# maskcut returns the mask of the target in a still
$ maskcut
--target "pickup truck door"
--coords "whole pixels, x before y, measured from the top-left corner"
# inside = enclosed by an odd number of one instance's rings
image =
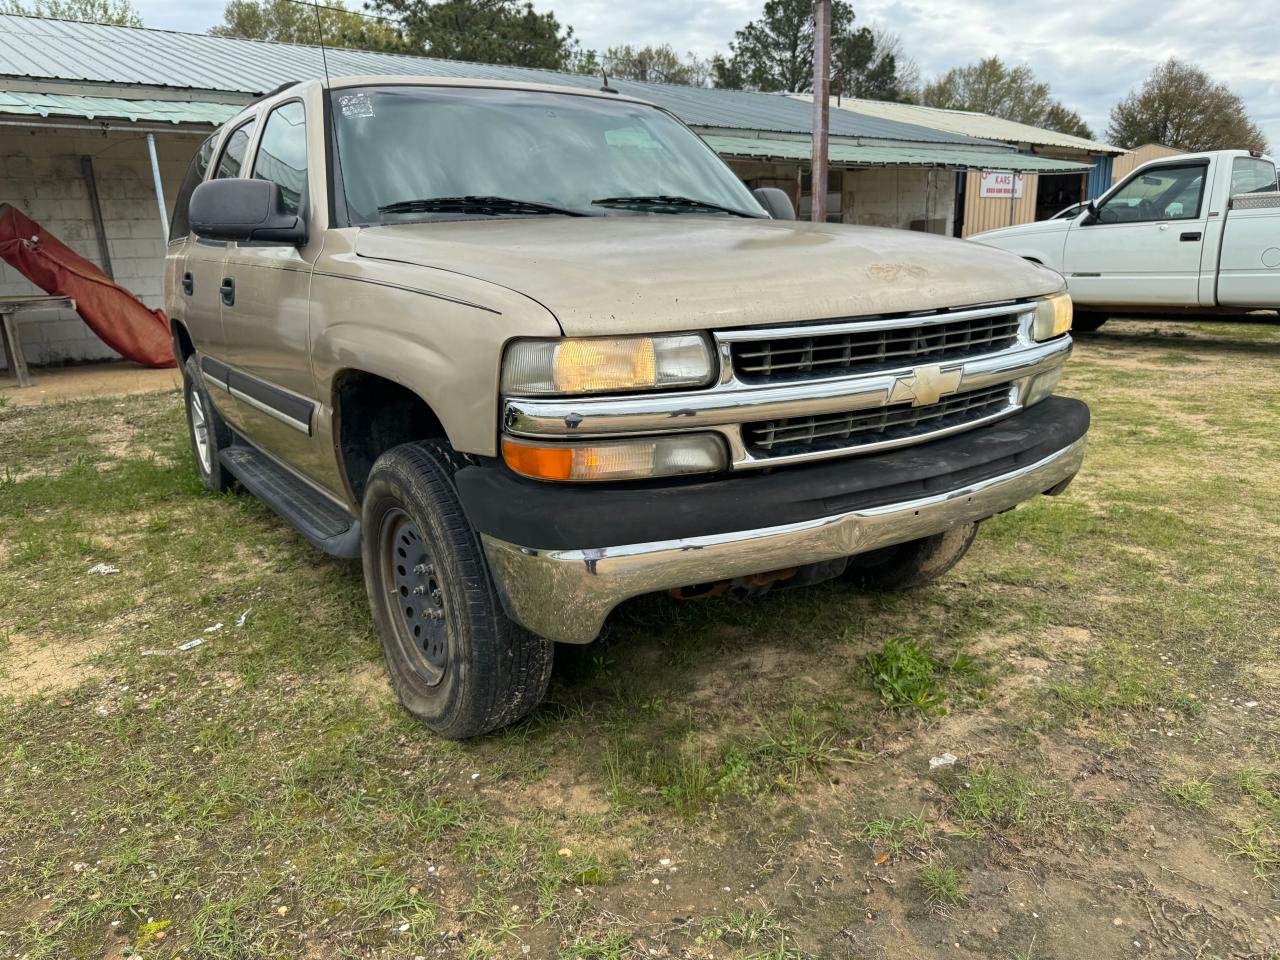
[[[1073,296],[1083,304],[1195,306],[1198,302],[1198,289],[1207,217],[1207,160],[1163,164],[1137,171],[1099,207],[1095,215],[1087,215],[1072,225],[1066,239],[1063,266]]]
[[[229,245],[220,277],[221,315],[227,346],[226,360],[234,370],[236,421],[245,436],[256,446],[295,469],[310,472],[316,423],[315,388],[309,353],[308,308],[312,268],[323,232],[311,224],[311,239],[300,247],[277,243],[237,242]],[[261,133],[247,175],[280,183],[287,207],[309,217],[311,189],[308,180],[306,108],[301,100],[288,100],[274,107],[263,119]]]
[[[1239,156],[1233,159],[1229,201],[1225,211],[1216,289],[1216,301],[1219,305],[1252,308],[1280,308],[1280,194],[1277,190],[1277,170],[1270,159]]]

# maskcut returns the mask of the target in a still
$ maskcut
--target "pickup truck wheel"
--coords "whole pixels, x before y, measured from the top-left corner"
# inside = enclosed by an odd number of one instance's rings
[[[1075,332],[1089,333],[1097,331],[1109,318],[1108,314],[1079,311],[1074,312],[1072,327]]]
[[[217,454],[231,443],[230,430],[212,405],[194,353],[183,364],[184,395],[189,433],[197,471],[203,485],[212,492],[223,492],[231,488],[233,477],[223,467]]]
[[[522,718],[537,706],[549,686],[554,644],[529,632],[505,616],[489,573],[483,550],[459,503],[451,477],[464,462],[442,441],[428,441],[395,447],[376,460],[368,479],[362,510],[364,575],[370,603],[393,686],[406,709],[439,735],[455,740],[486,733]]]
[[[879,591],[907,590],[922,586],[944,575],[962,559],[970,548],[977,534],[978,523],[956,526],[941,533],[852,557],[844,575],[847,581],[858,588]]]

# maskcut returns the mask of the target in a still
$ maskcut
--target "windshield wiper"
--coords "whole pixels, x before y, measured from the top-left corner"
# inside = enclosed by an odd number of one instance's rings
[[[655,196],[631,196],[603,198],[591,201],[593,206],[628,207],[661,207],[722,212],[742,217],[757,218],[759,215],[710,202],[681,196],[657,195]]]
[[[378,208],[379,214],[424,213],[473,213],[490,215],[511,214],[589,216],[589,213],[538,202],[495,196],[469,196],[443,197],[407,200],[384,205]]]

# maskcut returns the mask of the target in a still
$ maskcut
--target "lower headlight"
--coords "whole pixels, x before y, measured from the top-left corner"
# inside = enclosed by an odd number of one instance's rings
[[[504,437],[502,443],[503,459],[513,471],[535,479],[565,481],[599,481],[640,479],[720,471],[727,466],[725,446],[721,438],[712,434],[688,434],[580,444],[539,444]]]
[[[1023,407],[1029,407],[1051,396],[1058,385],[1062,375],[1062,367],[1058,366],[1044,373],[1040,374],[1033,379],[1028,387],[1022,403]]]
[[[711,382],[716,369],[710,346],[705,337],[697,334],[679,334],[648,337],[563,338],[552,340],[517,340],[508,347],[503,368],[502,387],[507,396],[523,396],[603,393],[704,386]]]
[[[1045,341],[1068,333],[1072,326],[1073,305],[1069,293],[1060,293],[1036,302],[1032,330],[1032,338],[1036,341]]]

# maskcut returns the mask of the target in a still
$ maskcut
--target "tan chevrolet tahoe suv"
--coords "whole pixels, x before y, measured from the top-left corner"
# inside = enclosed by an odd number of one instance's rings
[[[431,78],[376,77],[293,84],[249,106],[201,147],[177,199],[165,287],[197,468],[206,487],[219,492],[236,480],[328,554],[360,559],[392,682],[407,709],[444,737],[470,737],[522,718],[546,693],[554,644],[591,642],[620,601],[649,592],[752,592],[842,577],[855,588],[913,587],[945,572],[969,549],[979,522],[1036,495],[1060,493],[1081,466],[1089,410],[1077,401],[1052,395],[1070,348],[1071,305],[1058,275],[1011,255],[968,243],[893,230],[795,222],[784,194],[748,190],[697,135],[663,109],[607,91]]]

